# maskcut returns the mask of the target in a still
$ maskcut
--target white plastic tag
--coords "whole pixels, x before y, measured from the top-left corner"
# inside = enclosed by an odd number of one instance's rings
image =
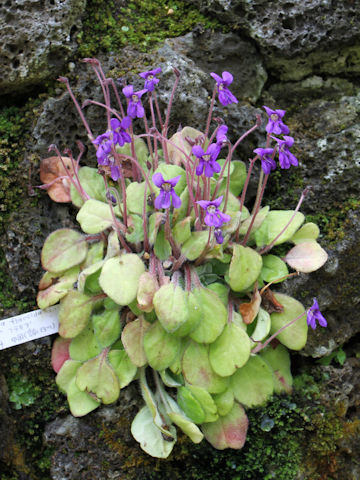
[[[34,340],[58,332],[59,327],[58,320],[59,305],[49,307],[45,310],[37,310],[2,320],[0,320],[0,350],[4,349]]]

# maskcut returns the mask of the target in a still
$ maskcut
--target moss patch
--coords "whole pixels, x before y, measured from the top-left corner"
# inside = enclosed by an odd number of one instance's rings
[[[218,21],[204,16],[190,3],[180,0],[169,2],[162,0],[133,0],[129,2],[122,2],[118,0],[112,0],[105,3],[101,0],[88,0],[87,9],[87,16],[83,21],[83,31],[78,35],[79,51],[80,58],[94,55],[100,51],[109,52],[116,52],[121,48],[128,45],[136,46],[140,51],[148,51],[166,38],[180,36],[190,31],[197,25],[201,30],[208,29],[217,29],[224,28]]]

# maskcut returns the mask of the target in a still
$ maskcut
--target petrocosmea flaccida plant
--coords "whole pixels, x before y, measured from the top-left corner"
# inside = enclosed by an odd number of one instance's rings
[[[79,210],[76,217],[82,232],[66,228],[55,231],[46,239],[41,256],[45,273],[39,284],[38,305],[43,309],[60,301],[59,336],[54,343],[52,361],[58,386],[66,394],[72,415],[83,416],[101,405],[117,402],[123,388],[133,381],[138,381],[145,404],[134,418],[131,431],[143,450],[155,457],[168,457],[175,443],[177,426],[197,444],[205,437],[216,449],[241,448],[245,442],[248,422],[245,409],[264,404],[275,393],[290,392],[292,384],[289,350],[301,350],[306,343],[308,326],[327,326],[316,301],[307,311],[299,301],[284,294],[271,291],[282,281],[301,272],[313,272],[325,263],[327,255],[316,241],[320,231],[314,223],[304,223],[304,215],[299,212],[306,190],[294,210],[272,210],[263,204],[264,190],[273,170],[297,167],[298,161],[290,150],[294,141],[283,121],[285,111],[264,107],[268,120],[264,148],[256,148],[248,166],[235,156],[240,142],[260,125],[261,118],[233,144],[228,139],[228,127],[212,116],[217,93],[219,103],[225,106],[238,102],[229,89],[233,79],[230,73],[212,74],[215,84],[206,126],[203,132],[187,126],[168,138],[170,112],[180,74],[176,69],[174,87],[164,116],[160,110],[156,94],[161,68],[139,74],[145,81],[144,89],[136,92],[131,84],[122,88],[122,99],[113,80],[106,78],[98,61],[87,59],[99,79],[104,95],[104,104],[89,100],[80,108],[65,77],[60,79],[67,87],[94,147],[98,168],[79,165],[84,148],[79,144],[80,154],[76,160],[68,149],[63,157],[54,145],[56,156],[43,161],[41,175],[49,194],[57,201],[71,201]],[[89,103],[103,108],[107,121],[107,132],[94,135],[82,111]],[[245,204],[250,177],[256,162],[261,165],[256,198],[250,212]],[[284,259],[270,252],[272,248],[281,244],[290,245]],[[133,127],[144,124],[144,133],[136,136]],[[115,108],[110,103],[111,91],[118,102]],[[143,105],[144,100],[149,108],[148,120]]]

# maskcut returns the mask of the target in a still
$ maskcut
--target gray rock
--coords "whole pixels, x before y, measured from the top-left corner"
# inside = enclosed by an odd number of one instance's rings
[[[0,77],[0,85],[1,95],[12,93],[16,95],[55,76],[62,70],[67,59],[76,49],[75,34],[81,27],[81,18],[86,4],[86,0],[47,0],[43,1],[37,0],[12,0],[3,2],[0,6],[0,26],[2,34],[2,40],[0,48],[0,58],[2,66]]]
[[[359,38],[360,32],[359,13],[360,1],[307,0],[300,2],[293,0],[255,0],[251,1],[243,0],[195,0],[202,12],[213,13],[222,21],[242,29],[261,46],[263,50],[269,53],[275,50],[288,57],[311,51],[326,44],[326,47],[337,46],[339,42],[349,44]]]

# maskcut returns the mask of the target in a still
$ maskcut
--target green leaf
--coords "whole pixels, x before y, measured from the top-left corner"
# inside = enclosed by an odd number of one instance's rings
[[[203,314],[202,318],[198,325],[189,335],[194,341],[201,343],[213,343],[222,332],[227,320],[227,310],[218,296],[210,290],[206,288],[195,288],[193,292],[202,308]]]
[[[95,263],[99,262],[103,259],[104,253],[104,248],[105,246],[104,241],[99,241],[89,245],[88,250],[88,252],[84,263],[82,266],[83,270],[84,269],[90,266]]]
[[[209,392],[205,389],[199,386],[193,385],[186,385],[194,397],[199,401],[201,406],[204,410],[205,416],[204,422],[211,422],[217,420],[218,417],[216,405],[212,397]]]
[[[74,377],[69,384],[67,395],[67,398],[72,415],[76,417],[80,417],[86,415],[97,408],[101,402],[96,399],[88,393],[80,390],[76,384],[76,380]]]
[[[107,362],[106,357],[106,349],[104,352],[98,356],[85,362],[79,369],[76,376],[76,385],[81,391],[85,391],[92,393],[105,404],[109,404],[115,402],[119,396],[120,390],[119,382],[114,371]]]
[[[188,260],[193,261],[197,259],[201,254],[207,244],[209,235],[208,231],[196,231],[191,233],[191,237],[183,244],[181,248],[181,252]]]
[[[146,332],[151,326],[151,324],[145,321],[143,317],[139,317],[125,326],[122,332],[121,339],[125,349],[131,360],[133,364],[139,367],[146,365],[147,361],[143,345],[144,341],[144,336]]]
[[[230,192],[237,197],[239,196],[245,183],[246,178],[247,174],[245,165],[243,161],[232,160],[231,163],[233,170],[230,175]]]
[[[139,279],[139,285],[137,293],[137,307],[142,311],[148,312],[148,313],[152,311],[154,307],[153,304],[153,299],[155,294],[159,288],[159,286],[156,275],[149,272],[144,272]]]
[[[283,312],[279,313],[271,313],[271,328],[270,333],[273,334],[294,319],[305,312],[305,310],[302,304],[293,298],[287,295],[279,293],[275,293],[275,298],[284,308]],[[277,337],[280,342],[288,348],[294,350],[301,350],[305,346],[307,339],[308,325],[307,327],[306,315],[303,315],[300,319],[290,326],[284,329]]]
[[[305,241],[296,245],[289,251],[285,257],[285,261],[290,265],[290,267],[299,272],[305,273],[309,273],[317,270],[323,266],[327,260],[328,256],[326,252],[317,242],[313,241]]]
[[[57,303],[62,298],[72,289],[74,284],[78,280],[78,275],[80,270],[78,266],[75,266],[59,275],[59,273],[45,272],[39,284],[39,292],[37,296],[37,304],[40,309],[44,309]]]
[[[288,269],[285,263],[278,256],[272,255],[266,255],[262,257],[263,264],[261,272],[261,277],[264,281],[278,283],[277,280],[289,274]]]
[[[195,423],[191,422],[170,395],[168,395],[164,390],[163,394],[166,398],[166,402],[165,409],[166,407],[166,412],[170,419],[195,443],[200,443],[204,437],[202,433]]]
[[[137,368],[131,361],[128,355],[125,350],[111,350],[108,355],[108,359],[118,378],[119,382],[120,389],[126,387],[135,377],[137,372]]]
[[[132,423],[131,432],[136,441],[140,443],[140,447],[147,453],[153,457],[158,458],[167,458],[170,454],[176,441],[176,432],[174,427],[170,426],[170,431],[171,437],[165,439],[162,433],[154,423],[152,414],[150,410],[146,405],[136,415]],[[175,437],[175,439],[169,439]]]
[[[86,327],[92,310],[93,303],[91,297],[88,296],[77,291],[71,291],[61,300],[59,314],[59,334],[65,338],[74,338]]]
[[[274,210],[269,212],[261,226],[255,233],[255,237],[256,245],[259,247],[270,244],[285,227],[288,223],[295,212],[291,210]],[[301,212],[296,212],[295,217],[287,228],[276,241],[274,245],[278,245],[285,242],[289,241],[304,221],[304,216]]]
[[[231,410],[233,408],[234,402],[234,395],[231,387],[223,392],[213,395],[213,399],[217,408],[219,415],[224,416],[228,414]]]
[[[219,393],[225,390],[228,384],[227,378],[221,377],[214,372],[211,366],[208,356],[208,347],[204,345],[191,341],[188,345],[184,352],[182,360],[182,368],[183,376],[189,384],[199,386],[206,389],[210,393]]]
[[[262,267],[262,258],[254,249],[237,244],[235,244],[233,250],[233,256],[230,265],[228,282],[232,290],[239,292],[245,291],[252,286],[260,274]]]
[[[215,282],[208,285],[207,288],[215,293],[220,299],[226,308],[227,308],[228,303],[229,289],[226,285],[218,282]]]
[[[142,217],[143,213],[144,200],[146,181],[139,183],[133,182],[128,185],[126,189],[126,194],[127,208],[129,212],[137,214]],[[147,213],[150,209],[146,203],[146,211]],[[151,194],[150,193],[149,188],[147,188],[147,195]]]
[[[104,263],[104,260],[101,260],[83,269],[79,275],[77,288],[80,292],[89,294],[93,294],[100,293],[101,289],[98,281],[101,269]]]
[[[256,322],[256,326],[252,334],[251,333],[251,338],[254,342],[258,342],[264,340],[268,335],[270,331],[271,325],[271,320],[270,316],[268,312],[261,308],[260,308],[258,313]]]
[[[139,216],[134,214],[128,217],[129,222],[128,223],[128,227],[129,233],[126,234],[126,240],[130,243],[138,243],[143,241],[144,239],[144,234],[143,221],[142,217]]]
[[[203,317],[203,309],[201,304],[197,296],[191,291],[187,291],[185,294],[185,298],[187,305],[186,310],[188,314],[186,320],[173,334],[178,337],[183,337],[187,335],[193,331],[197,327],[201,321]]]
[[[189,314],[184,289],[171,283],[162,286],[156,292],[153,298],[153,302],[156,314],[160,323],[165,330],[170,333],[174,332],[179,329],[179,327],[187,321]]]
[[[111,231],[108,236],[107,243],[107,250],[105,258],[105,260],[107,260],[114,257],[120,256],[121,253],[120,244],[117,232],[113,231]]]
[[[230,412],[225,416],[220,417],[217,421],[202,425],[202,429],[206,439],[214,448],[221,450],[228,448],[241,449],[245,443],[248,426],[248,420],[244,408],[235,402]]]
[[[165,237],[165,233],[163,228],[160,228],[158,231],[155,242],[154,248],[154,252],[156,256],[159,260],[163,261],[167,260],[170,256],[172,252],[172,250],[171,246],[169,242]]]
[[[46,239],[42,249],[41,258],[42,265],[44,269],[54,273],[59,273],[69,269],[74,266],[81,264],[86,257],[88,249],[87,243],[85,237],[81,234],[73,230],[64,228],[52,232]]]
[[[121,325],[120,321],[119,312],[115,310],[105,310],[101,313],[92,316],[92,321],[94,329],[95,336],[100,346],[103,348],[107,347],[111,345],[119,338],[121,331]]]
[[[235,398],[237,401],[250,408],[264,404],[274,392],[274,383],[272,370],[265,361],[258,356],[252,356],[246,364],[241,368],[237,370],[231,378],[231,384]]]
[[[99,280],[100,285],[104,292],[113,300],[120,305],[127,305],[136,299],[140,275],[145,272],[145,267],[141,259],[135,254],[127,253],[118,257],[114,257],[107,260],[104,264]]]
[[[291,238],[291,241],[296,244],[313,240],[317,239],[320,233],[319,227],[315,224],[311,222],[304,224]]]
[[[177,223],[175,225],[172,230],[172,232],[175,242],[179,245],[181,245],[187,241],[191,236],[191,217],[188,216],[183,219]]]
[[[113,226],[113,219],[110,207],[109,205],[103,202],[91,199],[86,201],[80,209],[78,213],[76,218],[84,232],[90,234],[96,234],[101,232],[112,226]]]
[[[291,393],[291,388],[293,383],[293,379],[291,374],[290,365],[290,357],[287,348],[280,344],[274,347],[273,346],[269,346],[261,351],[260,355],[270,366],[274,372],[274,389],[275,393],[283,393],[281,392]]]
[[[56,383],[62,392],[67,393],[71,381],[75,379],[77,371],[82,364],[80,361],[66,360],[57,374],[56,379]]]
[[[178,354],[180,347],[180,340],[166,332],[159,322],[155,322],[146,332],[144,336],[144,349],[149,365],[156,370],[164,370],[172,364]]]
[[[209,354],[210,363],[214,371],[219,375],[224,377],[232,375],[236,370],[236,369],[241,367],[248,361],[250,354],[250,349],[251,343],[247,333],[235,324],[231,323],[226,325],[220,336],[210,345]]]
[[[82,187],[89,196],[90,198],[98,200],[106,203],[106,192],[104,180],[101,175],[99,175],[97,169],[85,166],[80,168],[77,173]],[[84,201],[83,201],[81,196],[72,184],[71,184],[70,188],[71,200],[74,205],[79,208],[83,205]]]
[[[253,241],[254,234],[260,227],[264,221],[270,209],[270,207],[266,206],[262,208],[261,208],[257,214],[254,221],[251,231],[249,239]],[[253,215],[251,215],[246,218],[241,224],[241,226],[239,230],[239,234],[243,236],[245,236],[249,228],[253,218]]]
[[[178,404],[187,416],[191,420],[196,423],[200,424],[204,422],[205,418],[205,412],[200,403],[195,397],[190,390],[186,387],[181,387],[178,389],[177,400]]]
[[[69,349],[70,357],[74,360],[82,361],[82,362],[94,357],[100,354],[101,349],[97,341],[92,328],[91,322],[89,322],[87,326],[80,334],[73,338],[70,344]]]

